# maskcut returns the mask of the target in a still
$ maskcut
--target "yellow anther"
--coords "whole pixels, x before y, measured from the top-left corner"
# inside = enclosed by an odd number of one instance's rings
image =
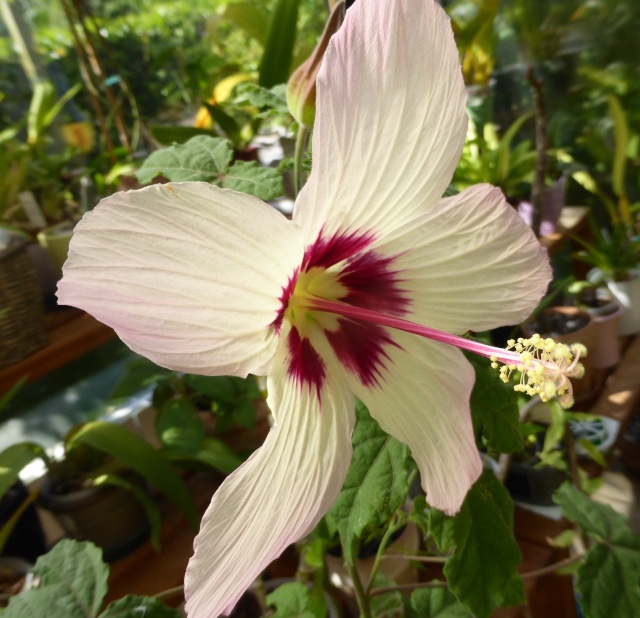
[[[548,401],[556,397],[564,408],[573,405],[572,387],[570,379],[581,378],[584,373],[584,368],[578,360],[587,353],[583,344],[568,345],[557,343],[552,338],[542,338],[538,333],[527,339],[521,338],[509,340],[507,349],[513,349],[518,356],[517,362],[502,360],[505,364],[500,369],[500,378],[505,384],[516,370],[520,372],[519,383],[514,386],[514,390],[525,393],[530,396],[539,395],[543,401]],[[497,357],[491,357],[492,367],[497,368]],[[511,351],[509,355],[515,355]]]

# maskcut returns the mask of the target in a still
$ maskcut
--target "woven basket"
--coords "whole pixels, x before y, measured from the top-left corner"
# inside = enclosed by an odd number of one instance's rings
[[[44,314],[41,293],[34,268],[24,243],[4,250],[0,252],[0,368],[17,362],[33,353],[46,344],[47,338],[44,321]]]

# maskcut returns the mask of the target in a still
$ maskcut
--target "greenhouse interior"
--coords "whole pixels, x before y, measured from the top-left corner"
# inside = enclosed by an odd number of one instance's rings
[[[493,618],[632,618],[640,616],[640,5],[634,0],[0,0],[0,617],[5,618]]]

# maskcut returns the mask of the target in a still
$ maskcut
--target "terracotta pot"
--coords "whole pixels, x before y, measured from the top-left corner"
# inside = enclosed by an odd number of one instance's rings
[[[591,366],[597,369],[609,368],[617,365],[620,360],[620,341],[619,336],[620,324],[624,311],[620,305],[616,305],[616,309],[613,313],[598,315],[588,311],[592,315],[593,327],[593,343],[592,348],[589,353]]]
[[[587,347],[588,352],[594,348],[593,318],[587,312],[575,307],[565,306],[560,306],[546,309],[540,314],[530,319],[521,326],[526,337],[530,337],[537,332],[543,337],[551,337],[558,343],[570,345],[574,343],[581,343]],[[589,353],[580,359],[585,369],[584,377],[580,380],[572,380],[574,400],[578,403],[587,399],[591,396],[593,388],[593,377],[591,369],[591,354]],[[574,319],[576,323],[576,330],[568,333],[562,333],[554,330],[553,319],[554,314]]]
[[[149,537],[149,522],[145,509],[132,493],[122,488],[114,486],[92,487],[60,495],[51,493],[52,481],[46,476],[43,481],[39,498],[41,506],[54,514],[67,535],[73,538],[90,541],[102,548],[105,561],[113,561],[131,552]]]

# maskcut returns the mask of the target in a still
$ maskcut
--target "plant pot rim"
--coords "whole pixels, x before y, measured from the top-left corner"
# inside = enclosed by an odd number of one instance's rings
[[[40,503],[45,509],[52,510],[59,512],[73,510],[79,506],[88,504],[96,500],[98,495],[103,492],[113,488],[107,485],[103,486],[93,486],[62,494],[57,494],[52,492],[53,481],[47,473],[43,478],[38,499]]]

